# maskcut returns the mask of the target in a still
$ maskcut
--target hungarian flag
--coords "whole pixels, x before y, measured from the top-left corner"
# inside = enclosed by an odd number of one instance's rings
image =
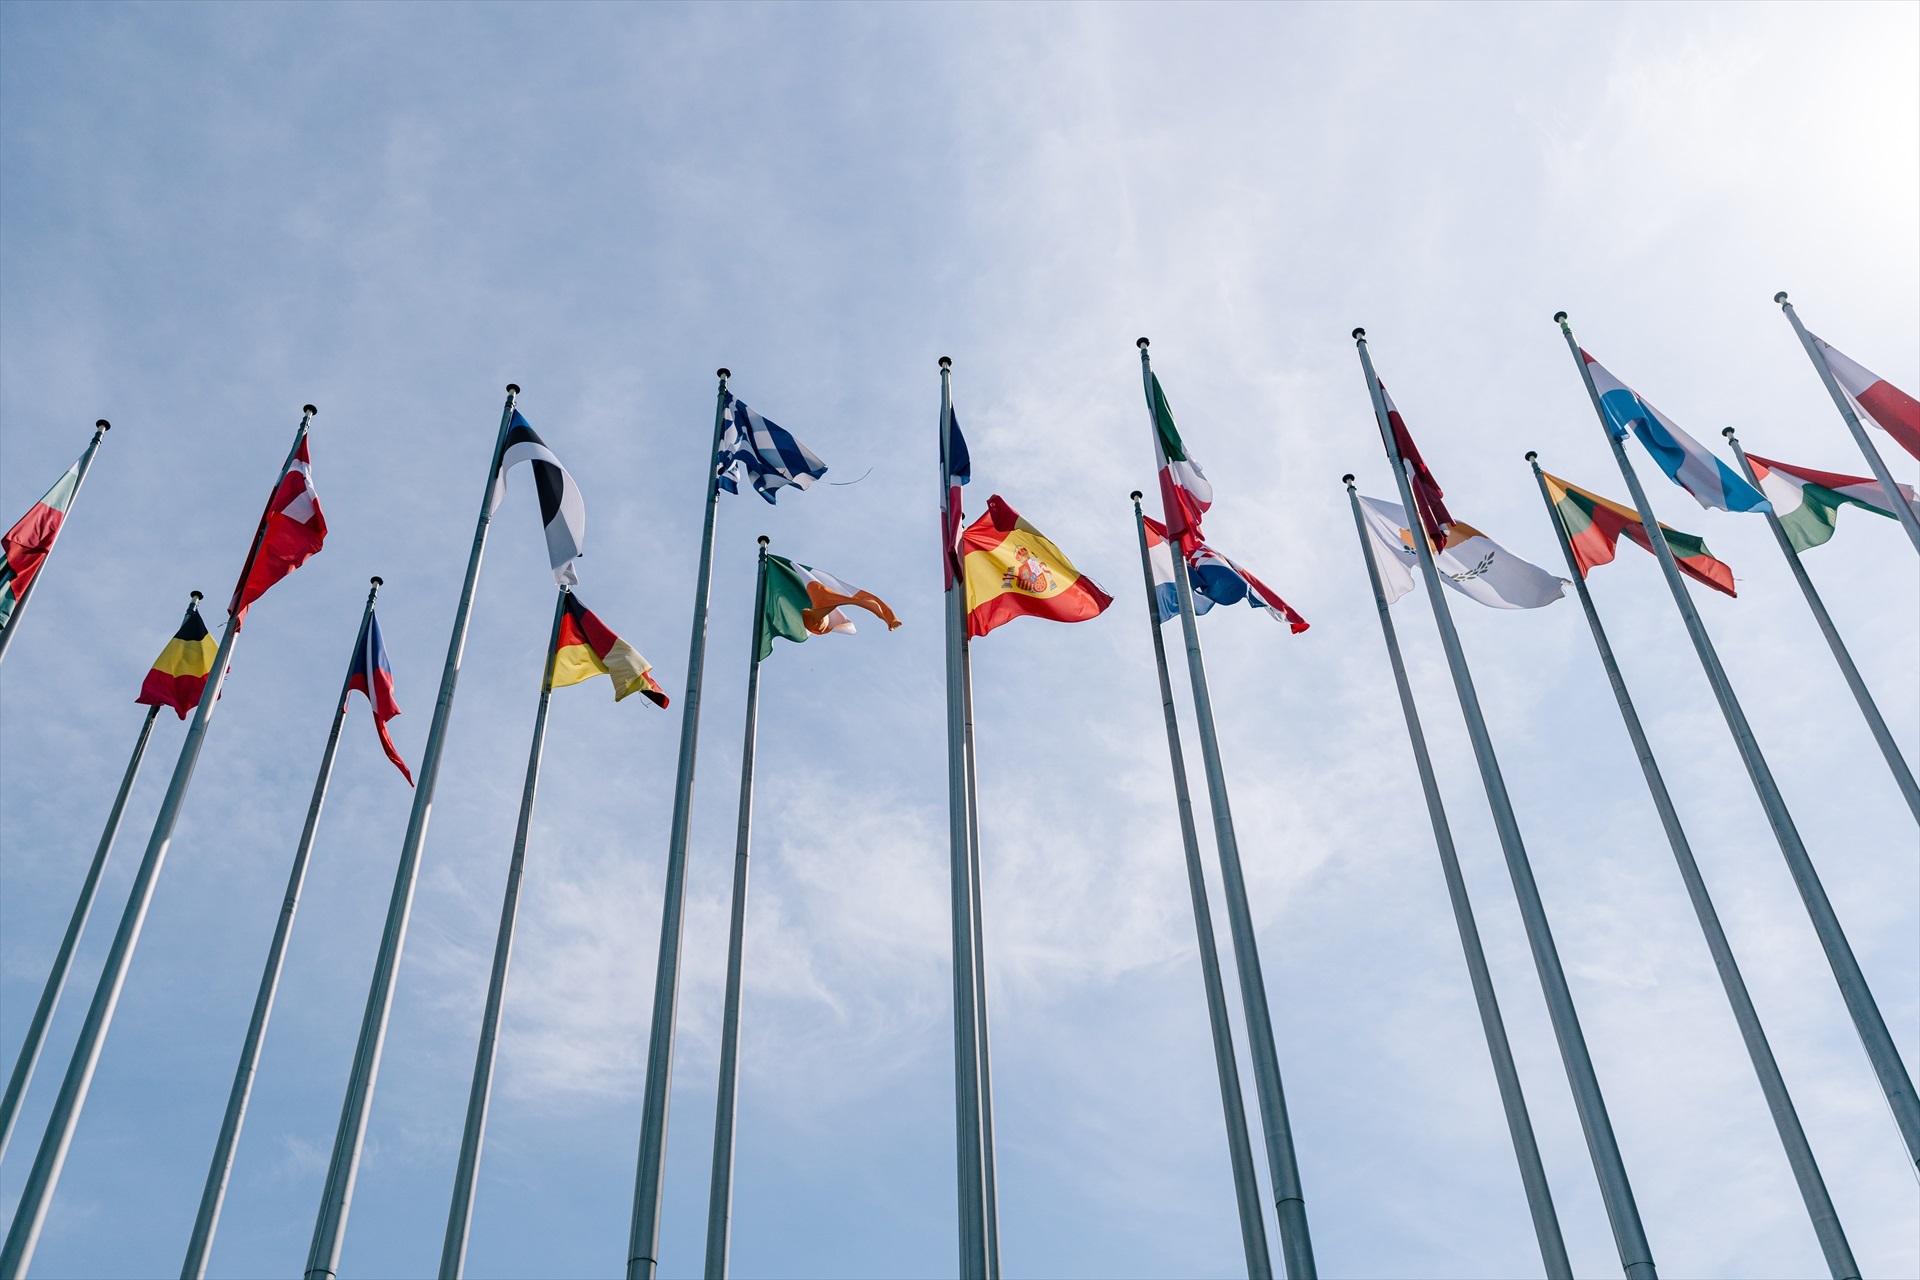
[[[1909,453],[1920,459],[1920,402],[1857,363],[1816,336],[1812,337],[1835,379],[1846,393],[1859,413],[1893,437]]]
[[[1067,557],[996,494],[988,499],[986,513],[963,532],[960,545],[966,594],[968,635],[979,637],[1023,614],[1066,623],[1081,622],[1101,614],[1112,602],[1111,597],[1073,567]]]
[[[1834,534],[1839,508],[1847,503],[1889,518],[1898,519],[1882,485],[1873,477],[1858,477],[1790,465],[1748,454],[1747,459],[1796,553],[1826,543]],[[1900,484],[1901,498],[1920,516],[1920,506],[1911,487]]]
[[[77,460],[60,479],[0,540],[4,553],[4,565],[0,565],[0,631],[8,625],[13,613],[51,551],[77,490],[81,463]]]
[[[1422,525],[1426,531],[1430,547],[1441,548],[1446,545],[1452,519],[1444,502],[1444,493],[1413,441],[1404,420],[1382,382],[1379,387],[1396,447],[1401,459]]]
[[[179,718],[184,720],[200,701],[218,651],[218,644],[209,633],[196,605],[192,605],[176,634],[166,645],[146,676],[136,703],[153,706],[168,706],[175,709]]]
[[[1608,424],[1617,438],[1624,440],[1629,431],[1637,435],[1661,470],[1675,483],[1693,495],[1702,507],[1737,512],[1769,510],[1767,499],[1735,471],[1602,366],[1582,348],[1580,354],[1592,378]]]
[[[650,674],[651,664],[585,607],[576,596],[568,592],[552,658],[552,688],[569,686],[605,674],[612,680],[616,702],[638,691],[664,709],[669,703],[668,696]]]
[[[1211,506],[1213,495],[1211,485],[1198,463],[1187,450],[1177,430],[1169,405],[1156,375],[1150,375],[1158,475],[1168,536],[1178,541],[1184,550],[1190,551],[1202,541],[1201,517]]]
[[[1309,628],[1309,624],[1287,603],[1244,568],[1204,543],[1186,557],[1195,615],[1204,614],[1215,604],[1231,605],[1243,601],[1265,612],[1275,620],[1287,623],[1295,635]],[[1155,586],[1155,604],[1157,620],[1162,624],[1179,613],[1170,541],[1161,523],[1144,517]]]
[[[365,632],[355,654],[348,681],[348,693],[357,690],[365,694],[369,702],[380,743],[389,760],[396,766],[412,786],[413,780],[409,768],[397,750],[387,727],[388,721],[401,714],[395,697],[392,673],[376,617],[369,611]]]
[[[1556,514],[1568,536],[1581,577],[1585,578],[1592,567],[1613,561],[1619,536],[1623,533],[1649,553],[1653,552],[1638,513],[1551,475],[1542,472]],[[1660,525],[1660,530],[1680,572],[1728,596],[1737,596],[1730,567],[1712,556],[1703,539]]]
[[[1448,524],[1446,543],[1432,549],[1435,570],[1445,585],[1487,607],[1502,609],[1529,609],[1543,607],[1562,597],[1565,580],[1515,555],[1463,521]],[[1402,505],[1362,496],[1360,501],[1384,595],[1390,604],[1413,588],[1413,568],[1418,562],[1412,531]]]
[[[237,626],[243,624],[250,605],[321,549],[328,530],[313,486],[307,436],[303,431],[296,449],[277,482],[254,538],[253,551],[242,581],[237,585],[229,610]]]
[[[848,604],[867,610],[893,630],[901,625],[890,606],[871,592],[851,586],[829,574],[779,556],[768,555],[765,600],[758,629],[757,656],[763,660],[770,655],[776,634],[794,642],[804,642],[808,636],[855,632],[855,625],[843,610]]]

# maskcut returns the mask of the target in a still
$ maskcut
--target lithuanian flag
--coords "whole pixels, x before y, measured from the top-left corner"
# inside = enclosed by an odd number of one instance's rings
[[[795,642],[804,642],[809,635],[825,635],[834,632],[852,634],[857,630],[842,606],[855,605],[875,615],[891,630],[902,626],[889,605],[871,592],[854,587],[831,575],[788,559],[768,554],[765,598],[758,634],[757,658],[763,660],[771,654],[773,637],[778,635]]]
[[[198,706],[219,649],[194,603],[176,634],[166,645],[146,676],[136,703],[145,705],[172,707],[183,720]]]
[[[970,636],[981,636],[1021,615],[1028,615],[1066,623],[1085,621],[1103,612],[1113,601],[1095,582],[1079,573],[1065,555],[996,494],[989,498],[986,513],[963,532],[960,542]]]
[[[618,637],[569,591],[555,642],[551,686],[556,688],[576,684],[605,673],[613,682],[616,702],[638,691],[664,709],[669,703],[668,696],[650,674],[650,664],[629,644]]]
[[[1615,557],[1618,537],[1623,533],[1651,554],[1652,548],[1637,512],[1543,472],[1549,495],[1573,549],[1575,560],[1583,580],[1591,567],[1611,562]],[[1737,595],[1731,568],[1711,555],[1703,539],[1660,525],[1662,535],[1681,573],[1729,596]]]

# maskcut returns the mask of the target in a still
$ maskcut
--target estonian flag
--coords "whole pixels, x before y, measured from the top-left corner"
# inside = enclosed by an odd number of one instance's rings
[[[506,498],[506,473],[522,461],[531,465],[556,584],[566,586],[579,582],[572,562],[584,552],[584,505],[579,489],[568,472],[522,416],[515,409],[495,475],[489,509],[490,516]]]

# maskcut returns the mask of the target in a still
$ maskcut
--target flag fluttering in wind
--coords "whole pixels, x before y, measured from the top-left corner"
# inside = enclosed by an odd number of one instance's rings
[[[1823,544],[1833,537],[1840,506],[1850,504],[1889,518],[1898,519],[1881,484],[1874,478],[1831,473],[1770,460],[1748,453],[1746,457],[1796,553]],[[1920,503],[1912,486],[1898,485],[1902,498],[1920,515]]]
[[[1166,520],[1165,534],[1179,542],[1184,550],[1191,551],[1202,542],[1201,516],[1210,508],[1213,496],[1211,485],[1198,463],[1187,450],[1177,430],[1169,405],[1156,375],[1150,375],[1158,477]]]
[[[1556,514],[1568,536],[1581,577],[1585,578],[1592,567],[1611,562],[1616,556],[1618,537],[1623,533],[1651,555],[1652,549],[1637,511],[1617,504],[1543,471],[1543,476]],[[1659,525],[1667,546],[1681,572],[1705,585],[1730,596],[1737,596],[1731,567],[1713,557],[1702,538]]]
[[[957,415],[949,410],[948,428],[948,471],[949,491],[945,515],[944,540],[946,569],[945,574],[945,589],[951,590],[960,561],[959,541],[964,522],[961,488],[969,483],[971,478],[970,454],[958,424]]]
[[[669,703],[668,695],[650,674],[651,664],[580,602],[576,595],[568,593],[555,641],[552,686],[558,688],[576,684],[603,674],[611,677],[616,702],[637,691],[664,709]]]
[[[1397,450],[1402,461],[1422,524],[1427,531],[1430,547],[1445,547],[1452,518],[1444,502],[1444,492],[1415,445],[1403,417],[1381,380],[1379,387]]]
[[[1920,458],[1920,402],[1849,358],[1815,335],[1810,334],[1832,374],[1861,416],[1884,430],[1911,455]]]
[[[1091,578],[1081,575],[1058,548],[996,495],[989,497],[986,513],[964,531],[961,541],[969,636],[979,637],[1023,614],[1068,623],[1084,621],[1102,613],[1113,601]]]
[[[53,548],[80,482],[81,463],[77,460],[55,484],[0,540],[4,553],[4,564],[0,566],[0,630],[7,626],[15,609]]]
[[[1465,523],[1451,521],[1445,545],[1433,548],[1434,567],[1447,585],[1481,604],[1497,609],[1531,609],[1545,606],[1562,597],[1565,580],[1517,556]],[[1384,595],[1390,604],[1412,589],[1418,560],[1404,508],[1394,503],[1362,496],[1359,500],[1367,524]]]
[[[229,611],[237,625],[243,624],[251,603],[321,550],[328,530],[313,484],[307,437],[304,433],[276,484],[255,536],[254,551],[242,582],[237,585]]]
[[[353,660],[347,686],[349,692],[361,691],[368,699],[379,740],[386,755],[412,786],[413,778],[409,768],[394,744],[387,726],[389,721],[401,714],[395,695],[390,664],[376,618],[369,608],[367,624]]]
[[[506,496],[506,474],[522,461],[530,464],[556,585],[573,585],[579,581],[572,562],[583,553],[585,524],[584,503],[577,485],[557,457],[516,409],[512,414],[510,429],[504,441],[499,466],[495,474],[489,509],[496,512]]]
[[[769,504],[775,503],[779,489],[792,484],[804,491],[828,470],[825,464],[787,431],[748,407],[743,401],[728,395],[716,464],[719,487],[730,493],[739,493],[737,482],[744,477]]]
[[[217,655],[218,644],[211,635],[197,608],[193,607],[174,636],[168,642],[145,677],[136,704],[172,707],[180,719],[185,720],[200,701]]]
[[[1202,542],[1187,558],[1195,615],[1204,614],[1216,604],[1230,605],[1243,601],[1289,626],[1294,634],[1302,632],[1310,626],[1289,604],[1237,563]],[[1162,624],[1179,614],[1171,542],[1162,523],[1143,516],[1147,534],[1149,561],[1154,574],[1156,619]]]
[[[1591,376],[1609,426],[1617,438],[1625,439],[1629,431],[1637,435],[1661,470],[1678,485],[1693,495],[1702,507],[1736,512],[1767,511],[1767,499],[1728,465],[1619,380],[1582,348],[1580,354]]]
[[[794,642],[804,642],[809,635],[824,635],[835,632],[853,634],[857,628],[843,610],[850,605],[867,610],[893,630],[902,625],[888,604],[869,591],[851,586],[831,575],[779,556],[768,554],[765,598],[758,631],[757,654],[763,661],[771,652],[776,634]]]

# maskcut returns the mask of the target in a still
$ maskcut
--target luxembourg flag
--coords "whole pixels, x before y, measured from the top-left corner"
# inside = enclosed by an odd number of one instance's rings
[[[1834,377],[1862,416],[1882,428],[1913,456],[1920,459],[1920,402],[1849,358],[1815,335],[1810,334]]]
[[[1693,495],[1702,507],[1741,512],[1772,510],[1767,498],[1698,442],[1624,384],[1582,348],[1580,354],[1590,374],[1609,425],[1617,437],[1624,440],[1630,428],[1669,478]]]
[[[1185,448],[1156,374],[1151,378],[1157,466],[1167,533],[1178,540],[1189,553],[1202,542],[1201,517],[1211,506],[1213,495],[1211,485],[1197,462]]]

